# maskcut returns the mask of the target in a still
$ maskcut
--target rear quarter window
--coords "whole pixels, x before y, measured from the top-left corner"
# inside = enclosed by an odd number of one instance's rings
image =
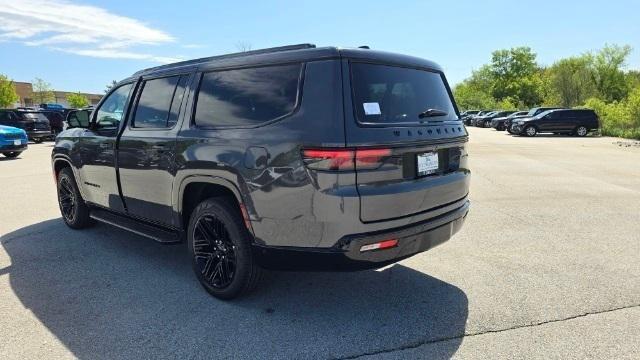
[[[442,74],[438,72],[425,70],[377,64],[361,63],[351,63],[351,77],[355,112],[358,122],[365,124],[382,125],[389,125],[406,123],[413,124],[431,120],[458,120],[457,115]],[[435,109],[445,111],[446,115],[423,119],[419,119],[419,114],[428,109]]]
[[[198,94],[194,121],[197,126],[208,127],[244,127],[257,125],[280,118],[293,112],[297,104],[299,84],[302,64],[281,65],[229,70],[209,72],[203,74]]]

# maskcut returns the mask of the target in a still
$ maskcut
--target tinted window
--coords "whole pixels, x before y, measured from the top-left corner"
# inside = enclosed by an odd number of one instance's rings
[[[142,86],[142,91],[137,105],[132,123],[132,126],[138,128],[166,128],[167,126],[174,93],[179,80],[180,76],[173,76],[173,77],[159,78],[145,81]]]
[[[168,120],[167,127],[173,127],[177,122],[178,116],[182,105],[186,90],[187,82],[190,76],[181,76],[174,94],[171,106]]]
[[[382,65],[355,63],[351,67],[355,110],[358,121],[365,123],[385,124],[402,123],[416,123],[421,121],[418,115],[428,109],[435,109],[445,111],[448,115],[432,117],[433,120],[457,120],[457,116],[443,79],[440,73],[421,70]]]
[[[97,111],[96,122],[98,128],[109,128],[118,127],[124,113],[127,100],[133,84],[126,84],[118,88],[108,95]]]
[[[203,75],[198,96],[195,117],[195,123],[200,126],[241,126],[254,125],[275,119],[288,114],[294,110],[296,103],[299,77],[301,68],[299,64],[211,72]]]
[[[10,121],[9,113],[7,112],[0,112],[0,122]]]

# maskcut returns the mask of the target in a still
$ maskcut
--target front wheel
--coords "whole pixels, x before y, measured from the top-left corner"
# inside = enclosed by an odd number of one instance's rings
[[[89,215],[89,209],[83,199],[76,184],[71,168],[67,167],[59,172],[57,180],[57,189],[59,206],[63,220],[68,226],[74,229],[81,229],[93,225],[93,221]]]
[[[527,126],[524,130],[524,134],[529,137],[533,137],[536,136],[537,133],[537,129],[533,126]]]
[[[3,153],[3,155],[9,158],[15,158],[21,154],[20,150],[15,152],[7,152]]]
[[[584,126],[579,126],[575,131],[575,135],[580,136],[578,137],[583,137],[587,135],[588,131],[588,129]]]
[[[200,203],[194,210],[190,218],[188,233],[188,245],[194,271],[201,284],[209,293],[218,298],[226,300],[247,294],[255,288],[261,278],[262,270],[254,260],[251,247],[251,236],[244,223],[239,209],[230,200],[223,198],[210,198]]]
[[[491,123],[492,122],[489,121],[485,122],[484,126],[485,128],[489,128],[491,127]]]

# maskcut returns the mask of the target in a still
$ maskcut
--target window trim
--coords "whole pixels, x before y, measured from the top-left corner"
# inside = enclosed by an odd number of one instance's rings
[[[301,104],[304,81],[304,77],[306,69],[306,62],[300,61],[295,61],[291,62],[273,63],[268,64],[232,67],[227,68],[215,69],[200,72],[197,81],[197,86],[195,87],[194,96],[189,123],[190,128],[206,130],[231,129],[251,129],[269,125],[282,120],[293,115],[298,112]],[[291,65],[296,65],[296,64],[300,65],[296,95],[296,100],[294,106],[290,112],[276,118],[267,121],[252,125],[241,125],[205,126],[196,124],[195,119],[195,115],[197,110],[199,95],[202,84],[204,75],[209,73],[248,69],[262,68]]]
[[[97,120],[98,113],[106,100],[117,90],[124,86],[131,85],[132,87],[126,101],[125,106],[123,110],[123,118],[117,128],[117,132],[119,133],[123,127],[123,123],[127,122],[132,99],[131,92],[137,91],[138,79],[134,80],[125,82],[118,84],[114,87],[106,94],[102,97],[100,101],[95,107],[91,114],[91,119],[89,123],[89,128],[93,131],[100,130],[100,128],[96,128],[97,123],[98,119]]]
[[[184,73],[177,73],[157,75],[155,76],[143,77],[140,79],[140,83],[136,91],[135,98],[132,107],[132,111],[130,121],[127,122],[127,129],[133,131],[166,131],[174,129],[180,121],[180,114],[189,88],[189,84],[191,80],[192,72],[186,72]],[[175,77],[176,75],[178,79],[171,98],[171,106],[180,82],[180,77],[185,76],[187,77],[187,82],[185,88],[185,95],[180,104],[178,111],[178,117],[175,123],[170,127],[147,128],[134,126],[135,118],[139,101],[147,81],[165,78]],[[167,116],[167,123],[170,115],[171,107]]]
[[[361,122],[357,115],[357,112],[355,100],[355,93],[352,65],[355,64],[362,64],[381,65],[407,69],[425,71],[437,74],[441,77],[443,83],[448,94],[458,120],[446,120],[442,123],[452,123],[450,122],[460,123],[460,113],[451,89],[445,76],[443,71],[425,66],[416,66],[383,61],[379,61],[366,59],[348,59],[349,82],[348,84],[350,92],[352,107],[352,111],[353,117],[358,127],[373,128],[406,127],[413,127],[426,125],[426,123],[416,122],[388,123],[381,123]]]

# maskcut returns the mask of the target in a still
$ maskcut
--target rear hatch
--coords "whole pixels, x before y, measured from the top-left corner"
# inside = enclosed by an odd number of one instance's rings
[[[360,199],[360,217],[363,222],[371,222],[395,219],[426,212],[461,201],[467,196],[469,185],[469,175],[465,145],[467,138],[466,129],[458,117],[451,93],[443,73],[437,69],[366,62],[353,59],[345,62],[343,69],[351,74],[345,81],[345,113],[346,145],[363,153],[361,157],[356,156],[356,176],[357,188]]]
[[[44,131],[50,131],[50,123],[47,117],[43,113],[39,112],[23,112],[23,118],[27,123],[27,130]]]

